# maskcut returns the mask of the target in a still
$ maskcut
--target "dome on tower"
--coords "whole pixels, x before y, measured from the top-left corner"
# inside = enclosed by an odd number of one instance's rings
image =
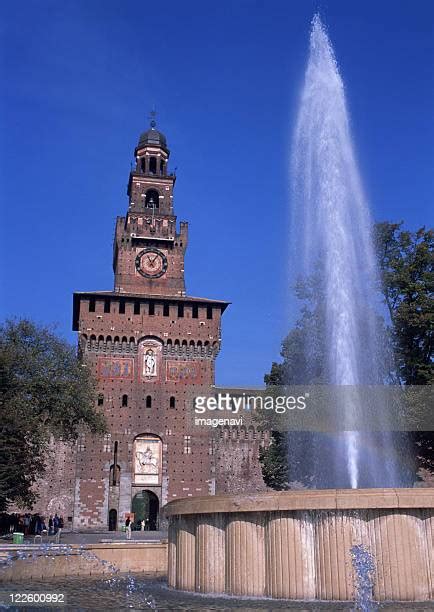
[[[141,134],[139,140],[137,149],[148,145],[159,146],[167,151],[167,143],[165,135],[156,129],[156,124],[154,120],[151,123],[151,128]]]

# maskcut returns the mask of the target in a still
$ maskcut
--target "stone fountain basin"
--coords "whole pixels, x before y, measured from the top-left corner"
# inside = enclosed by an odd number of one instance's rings
[[[165,506],[165,514],[169,521],[168,580],[170,586],[177,589],[205,593],[225,593],[229,595],[311,600],[353,600],[357,598],[361,580],[354,567],[354,546],[362,546],[371,556],[375,567],[372,577],[374,599],[378,601],[427,601],[433,598],[433,576],[434,488],[413,489],[302,490],[244,495],[222,495],[174,500]]]

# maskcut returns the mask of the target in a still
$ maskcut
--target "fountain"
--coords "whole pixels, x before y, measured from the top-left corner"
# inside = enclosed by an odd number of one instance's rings
[[[319,16],[315,15],[312,23],[309,57],[294,136],[291,173],[293,222],[294,247],[301,256],[292,260],[300,262],[300,272],[303,278],[314,278],[324,306],[322,347],[318,347],[318,338],[311,338],[305,347],[306,361],[312,360],[314,351],[323,355],[323,377],[326,384],[353,387],[351,394],[337,393],[337,401],[345,402],[343,433],[325,448],[319,443],[315,447],[314,471],[319,473],[321,466],[328,464],[327,479],[319,478],[318,486],[365,487],[406,486],[402,475],[397,468],[398,459],[386,415],[382,432],[370,436],[354,429],[357,419],[363,412],[363,385],[381,385],[385,382],[387,366],[382,354],[386,353],[374,306],[377,301],[378,272],[371,233],[373,225],[362,187],[353,150],[344,86],[330,41]],[[385,413],[379,393],[378,413]],[[381,455],[373,449],[382,448]]]
[[[87,545],[50,544],[37,545],[23,545],[4,551],[0,558],[0,581],[3,585],[10,584],[15,580],[32,580],[39,575],[43,574],[46,578],[54,578],[62,576],[73,576],[87,565],[91,567],[94,573],[109,576],[99,580],[99,586],[106,590],[122,594],[129,608],[135,607],[156,609],[155,599],[148,591],[148,585],[140,577],[129,572],[122,574],[118,566],[94,553]],[[73,563],[78,557],[80,565]]]
[[[303,254],[303,272],[308,277],[315,277],[324,302],[324,363],[325,383],[342,388],[335,398],[342,398],[345,417],[343,434],[329,437],[328,452],[320,444],[315,446],[317,470],[326,468],[329,477],[322,487],[344,487],[244,495],[230,495],[172,501],[166,507],[169,524],[169,548],[168,569],[169,585],[177,589],[207,593],[306,600],[354,600],[358,609],[373,610],[375,601],[425,601],[433,597],[433,558],[432,553],[434,489],[390,488],[404,485],[386,417],[380,432],[373,433],[357,430],[363,405],[363,385],[384,384],[385,376],[374,307],[377,272],[371,233],[372,224],[357,169],[351,138],[343,84],[329,39],[319,17],[313,19],[310,41],[310,53],[294,139],[292,170],[293,201],[295,210],[293,236],[302,234],[302,242],[296,251]],[[318,347],[306,346],[306,358]]]

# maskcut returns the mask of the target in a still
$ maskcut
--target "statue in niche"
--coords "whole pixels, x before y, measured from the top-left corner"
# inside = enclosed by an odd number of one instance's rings
[[[157,375],[157,362],[156,357],[152,349],[148,349],[144,355],[143,368],[143,376],[149,376],[153,377]]]

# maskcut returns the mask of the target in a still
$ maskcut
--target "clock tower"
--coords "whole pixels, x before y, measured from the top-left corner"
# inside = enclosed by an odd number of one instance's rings
[[[192,399],[199,388],[214,386],[214,364],[220,348],[221,334],[221,316],[229,303],[224,301],[186,295],[184,261],[188,237],[188,224],[182,221],[178,227],[174,209],[174,189],[176,177],[168,168],[169,150],[166,139],[152,119],[150,129],[141,134],[134,151],[135,164],[130,173],[127,190],[128,202],[126,214],[116,219],[113,255],[114,287],[112,291],[78,292],[74,294],[73,327],[78,333],[80,355],[97,379],[97,406],[105,415],[109,430],[102,440],[83,431],[76,447],[76,456],[73,525],[76,530],[117,529],[131,512],[135,521],[147,520],[151,528],[158,528],[161,506],[178,497],[214,494],[216,490],[216,461],[213,437],[208,429],[193,426]]]
[[[184,258],[188,237],[188,223],[181,223],[178,234],[173,205],[173,194],[176,178],[175,174],[168,171],[168,161],[170,153],[164,135],[156,129],[156,124],[154,118],[149,129],[142,133],[135,151],[135,169],[131,172],[128,185],[129,206],[126,217],[118,217],[115,232],[113,265],[115,277],[115,292],[128,293],[185,296],[184,267]]]

